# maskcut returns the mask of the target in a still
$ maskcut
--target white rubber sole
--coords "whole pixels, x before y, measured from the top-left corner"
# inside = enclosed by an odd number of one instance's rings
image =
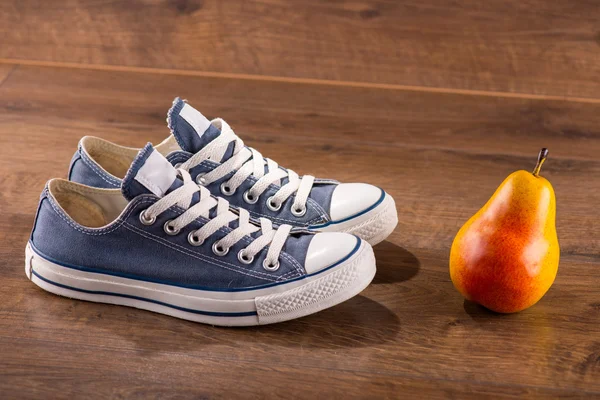
[[[351,219],[341,222],[331,222],[325,226],[312,229],[321,232],[341,232],[353,234],[368,242],[372,246],[377,244],[383,241],[393,232],[397,225],[398,221],[398,216],[394,200],[387,192],[382,202],[370,211]]]
[[[29,243],[26,248],[25,271],[28,278],[39,287],[54,294],[82,300],[128,306],[164,314],[192,321],[221,326],[246,326],[270,324],[302,317],[336,305],[353,297],[362,291],[372,280],[376,272],[375,259],[371,246],[361,240],[358,249],[345,260],[319,272],[295,281],[252,290],[240,291],[213,291],[193,289],[126,278],[105,274],[89,272],[60,265],[43,258],[34,251]]]

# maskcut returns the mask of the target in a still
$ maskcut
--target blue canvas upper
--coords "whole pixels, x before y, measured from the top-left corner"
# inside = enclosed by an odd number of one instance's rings
[[[203,245],[196,247],[190,245],[187,240],[188,233],[203,226],[208,220],[200,216],[175,236],[168,235],[163,228],[164,223],[181,215],[184,209],[174,206],[158,216],[154,224],[147,226],[140,222],[140,214],[160,198],[143,184],[134,179],[154,149],[148,144],[135,159],[121,184],[121,191],[129,202],[118,218],[102,227],[90,228],[78,224],[64,210],[47,185],[42,193],[30,241],[34,249],[40,256],[65,266],[82,270],[186,287],[213,290],[240,290],[285,282],[305,276],[304,262],[307,250],[313,235],[306,233],[297,233],[290,235],[280,256],[280,268],[272,273],[261,267],[268,248],[263,249],[250,265],[240,264],[236,254],[254,239],[247,235],[232,247],[226,256],[216,256],[212,250],[212,244],[221,239],[236,226],[223,227],[207,239]],[[79,164],[88,168],[71,168],[71,176],[82,177],[86,174],[95,179],[104,187],[114,187],[111,176],[103,176],[86,162],[84,153],[80,153],[73,158],[72,166]],[[177,189],[182,183],[177,177],[169,186],[165,194]],[[79,187],[72,190],[84,193],[90,188]]]
[[[290,195],[277,212],[268,208],[266,200],[279,190],[280,186],[273,184],[263,193],[255,204],[249,204],[243,200],[243,193],[255,184],[258,179],[251,174],[233,194],[228,196],[222,193],[220,189],[221,184],[230,179],[234,172],[206,186],[213,195],[224,197],[234,206],[247,209],[254,218],[264,217],[270,219],[277,224],[290,224],[296,226],[307,227],[323,224],[331,221],[329,212],[332,194],[338,182],[316,179],[306,204],[307,212],[302,216],[292,215],[291,208],[295,200],[295,195]],[[167,159],[174,165],[185,162],[222,133],[218,128],[209,123],[204,131],[199,132],[179,114],[186,103],[177,97],[168,113],[168,125],[181,150],[174,151],[167,155]],[[69,171],[69,180],[97,187],[115,188],[120,186],[120,179],[106,172],[79,147],[73,158]],[[195,179],[198,174],[212,171],[234,154],[232,142],[221,160],[206,160],[191,169],[190,174]],[[286,177],[281,183],[283,185],[288,182]]]

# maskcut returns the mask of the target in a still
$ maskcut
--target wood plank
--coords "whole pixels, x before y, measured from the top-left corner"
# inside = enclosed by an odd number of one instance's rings
[[[572,397],[583,393],[566,390],[552,390],[528,386],[512,387],[500,385],[465,382],[427,380],[408,377],[316,369],[299,369],[287,366],[266,366],[262,364],[223,360],[216,361],[193,355],[180,354],[175,357],[168,351],[126,350],[101,347],[94,344],[66,346],[45,340],[17,340],[0,337],[0,348],[19,348],[21,358],[14,360],[0,359],[0,392],[9,397],[46,398],[62,399],[85,398],[91,393],[100,398],[257,398],[333,398],[396,398],[399,393],[412,398],[421,397],[439,399],[459,397],[464,399],[495,398],[524,398],[543,399],[552,396]],[[33,365],[23,364],[23,360],[28,361],[35,358],[37,362]],[[138,361],[141,355],[145,358],[143,364]]]
[[[381,187],[394,196],[400,219],[399,226],[393,237],[408,248],[447,250],[459,227],[486,202],[500,183],[513,171],[524,168],[529,169],[535,162],[535,154],[531,157],[503,155],[471,154],[467,152],[430,148],[385,147],[381,145],[372,145],[341,143],[334,145],[316,138],[306,138],[301,142],[291,143],[288,136],[280,135],[255,140],[251,138],[247,142],[275,160],[285,160],[285,166],[297,171],[347,182],[364,181]],[[45,182],[52,177],[64,177],[80,136],[96,129],[90,125],[71,121],[59,123],[49,120],[28,121],[20,119],[16,121],[0,122],[0,130],[14,133],[17,138],[0,137],[0,146],[11,151],[0,158],[0,170],[12,171],[0,177],[3,190],[0,196],[0,207],[8,212],[32,215]],[[558,207],[557,228],[563,255],[578,255],[595,259],[600,252],[600,226],[592,216],[597,215],[592,205],[600,203],[600,161],[566,159],[554,158],[545,163],[543,173],[553,184],[557,197]],[[142,128],[131,130],[116,130],[104,137],[116,140],[127,137],[123,142],[145,143],[146,131]],[[49,137],[54,138],[53,157],[48,158],[48,146],[42,145]],[[27,154],[29,162],[22,164],[23,154]],[[10,200],[22,196],[18,204]],[[317,164],[306,160],[321,160]],[[582,176],[586,184],[573,184],[582,181]]]
[[[280,0],[244,1],[191,0],[128,1],[71,0],[59,3],[30,0],[13,0],[0,3],[0,34],[3,39],[0,49],[0,58],[150,67],[323,79],[565,96],[598,97],[600,92],[600,42],[597,25],[600,9],[594,1],[497,0],[482,2],[474,0],[455,2],[440,0],[394,2],[381,0],[323,2],[316,0],[291,2]]]
[[[0,308],[0,336],[13,340],[50,342],[51,347],[70,349],[93,345],[100,354],[109,351],[136,352],[151,366],[158,361],[154,356],[180,363],[184,374],[196,369],[184,361],[189,358],[222,364],[213,372],[225,375],[230,385],[234,376],[228,376],[231,363],[251,365],[256,368],[313,370],[316,376],[340,373],[388,375],[383,381],[391,383],[402,377],[420,380],[457,381],[486,386],[503,385],[515,388],[537,387],[565,391],[600,392],[597,339],[600,335],[600,315],[595,288],[598,283],[595,264],[572,261],[568,256],[562,266],[579,273],[560,274],[555,285],[538,305],[522,313],[506,316],[496,315],[462,300],[449,281],[446,269],[447,257],[423,251],[407,252],[391,241],[376,249],[379,269],[375,282],[359,296],[334,308],[306,318],[279,325],[245,329],[224,329],[195,324],[148,312],[107,305],[87,303],[58,297],[41,290],[24,279],[22,264],[22,236],[15,235],[10,254],[3,254],[3,260],[11,260],[2,269],[4,293]],[[3,351],[9,359],[22,353],[18,348],[6,347]],[[23,365],[38,364],[38,358],[25,358],[20,361]],[[398,265],[398,256],[405,256],[405,264]],[[70,361],[58,356],[54,363]],[[102,360],[92,357],[95,363],[103,364]],[[272,378],[264,376],[260,381],[267,382]]]
[[[171,98],[178,93],[207,93],[189,99],[209,115],[224,115],[249,144],[256,147],[264,154],[299,172],[331,177],[344,181],[367,181],[385,188],[395,196],[401,219],[396,238],[410,248],[448,249],[450,240],[465,220],[483,205],[503,179],[515,169],[532,169],[539,146],[551,148],[550,159],[544,167],[544,174],[554,184],[558,199],[558,228],[563,254],[592,256],[600,252],[600,226],[587,217],[595,214],[588,204],[600,204],[600,184],[597,155],[600,151],[600,135],[594,126],[600,126],[599,105],[508,99],[481,98],[474,101],[471,96],[426,94],[420,93],[316,86],[275,83],[263,83],[206,78],[185,78],[140,74],[20,67],[0,89],[0,109],[5,111],[0,126],[15,136],[0,136],[0,147],[11,153],[0,158],[0,166],[13,169],[23,166],[24,172],[4,177],[5,192],[17,195],[22,182],[37,179],[32,186],[39,191],[48,177],[65,175],[68,162],[80,137],[85,134],[97,135],[129,145],[141,146],[150,140],[156,143],[166,136],[164,117]],[[35,145],[44,141],[50,136],[56,147],[53,159],[48,160],[46,148]],[[42,162],[23,165],[18,160],[22,153]],[[32,193],[24,202],[33,213],[37,196]],[[322,160],[307,167],[306,157]],[[583,178],[586,185],[573,185]],[[152,96],[147,95],[148,87],[152,87]],[[33,167],[40,174],[29,174]]]
[[[600,104],[473,96],[287,83],[115,72],[21,66],[2,87],[0,94],[0,110],[4,111],[4,120],[15,120],[20,117],[48,119],[61,118],[60,124],[87,124],[79,135],[94,134],[140,146],[148,140],[160,141],[168,134],[165,125],[166,112],[175,96],[186,98],[197,108],[210,117],[223,116],[245,140],[268,140],[286,133],[291,134],[299,141],[314,138],[329,144],[338,143],[384,144],[388,147],[402,147],[421,150],[431,148],[480,154],[507,154],[535,158],[540,147],[548,147],[552,158],[597,160],[600,152]],[[141,130],[148,133],[139,139],[129,130]],[[519,167],[531,168],[528,164]]]
[[[0,391],[13,398],[17,387],[33,397],[84,397],[92,392],[104,397],[179,397],[254,397],[290,395],[300,397],[426,397],[430,398],[531,397],[600,397],[600,306],[598,302],[600,238],[595,206],[600,203],[600,162],[594,154],[600,148],[598,134],[591,130],[598,117],[595,105],[493,98],[473,100],[472,96],[446,95],[200,78],[186,78],[140,74],[18,67],[0,88],[0,167],[0,273],[4,290],[0,294]],[[318,314],[279,325],[246,329],[225,329],[201,325],[138,310],[60,298],[43,291],[28,282],[23,273],[23,251],[31,226],[39,193],[48,177],[63,176],[80,135],[93,134],[134,146],[165,137],[164,116],[172,95],[191,93],[190,100],[211,115],[231,116],[251,146],[296,170],[348,181],[367,181],[385,188],[396,198],[401,224],[388,240],[375,248],[379,271],[372,285],[354,299]],[[531,167],[539,140],[546,138],[553,146],[551,159],[544,165],[544,174],[553,182],[558,198],[558,229],[563,255],[556,283],[538,305],[517,315],[500,316],[464,301],[451,285],[447,269],[449,245],[460,225],[483,204],[502,179],[515,169]],[[523,107],[542,116],[521,130],[502,134]],[[551,124],[569,124],[573,129],[565,134],[542,129],[555,114],[562,116]],[[497,136],[478,134],[478,128],[498,125]]]

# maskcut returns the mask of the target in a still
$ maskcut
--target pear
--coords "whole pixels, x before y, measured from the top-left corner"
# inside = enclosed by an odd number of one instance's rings
[[[538,174],[548,155],[548,150],[544,148],[539,153],[537,164],[532,173],[524,170],[517,171],[508,176],[485,205],[461,227],[452,244],[450,256],[450,276],[455,287],[465,298],[496,312],[509,313],[521,311],[537,303],[554,283],[558,268],[560,251],[555,225],[556,203],[554,191],[549,181]]]

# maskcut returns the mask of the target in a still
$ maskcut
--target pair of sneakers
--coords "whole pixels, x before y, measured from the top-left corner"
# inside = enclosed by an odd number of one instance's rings
[[[278,165],[244,143],[222,119],[209,120],[187,103],[176,98],[166,120],[172,135],[154,148],[150,143],[140,150],[120,146],[98,138],[84,136],[70,164],[68,179],[51,179],[42,192],[31,236],[26,248],[26,275],[37,285],[50,292],[77,299],[131,306],[194,321],[225,326],[261,325],[298,318],[338,304],[358,294],[371,282],[375,273],[375,259],[371,246],[385,239],[397,225],[397,214],[392,197],[377,187],[359,183],[344,183],[297,174]]]

